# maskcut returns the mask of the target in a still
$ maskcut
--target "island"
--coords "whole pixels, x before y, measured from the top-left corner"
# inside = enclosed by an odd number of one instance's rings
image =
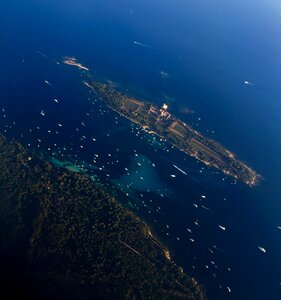
[[[67,57],[67,56],[63,58],[63,63],[67,65],[73,66],[85,71],[89,71],[89,68],[86,67],[80,63],[79,63],[75,57]]]
[[[143,101],[127,95],[117,90],[108,84],[93,80],[87,80],[83,83],[92,90],[97,96],[101,100],[112,109],[131,121],[143,127],[148,133],[157,135],[177,148],[208,166],[216,168],[223,172],[223,173],[243,182],[249,186],[255,186],[260,181],[261,176],[251,168],[239,159],[230,151],[217,142],[203,135],[181,120],[170,113],[168,109],[168,105],[164,103],[162,108],[148,101]]]
[[[155,299],[202,300],[206,299],[203,287],[173,262],[169,251],[153,234],[150,228],[136,216],[118,203],[116,199],[94,183],[88,176],[53,166],[50,162],[42,160],[24,149],[22,145],[16,141],[7,139],[0,134],[0,242],[0,276],[2,293],[16,299],[123,299]]]

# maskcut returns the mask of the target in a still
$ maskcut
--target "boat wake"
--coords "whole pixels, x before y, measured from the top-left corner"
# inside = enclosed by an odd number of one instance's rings
[[[151,46],[148,45],[137,41],[133,41],[133,45],[134,43],[135,45],[150,49],[157,50]]]

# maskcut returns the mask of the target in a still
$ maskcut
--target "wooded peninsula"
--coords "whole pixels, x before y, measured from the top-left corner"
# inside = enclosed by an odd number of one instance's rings
[[[202,287],[171,260],[168,250],[154,237],[146,224],[119,204],[117,200],[99,187],[89,177],[61,168],[57,168],[29,153],[16,140],[8,141],[0,134],[0,187],[0,269],[2,292],[11,298],[26,299],[165,299],[181,299],[204,300],[205,295]]]

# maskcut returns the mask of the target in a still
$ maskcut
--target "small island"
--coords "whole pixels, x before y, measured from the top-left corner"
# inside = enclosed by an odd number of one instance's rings
[[[120,205],[115,198],[99,187],[89,178],[84,175],[53,166],[50,162],[42,160],[25,150],[19,142],[9,141],[0,133],[0,187],[0,276],[3,294],[7,294],[12,299],[100,299],[121,299],[166,300],[170,299],[195,300],[205,300],[204,290],[194,278],[190,277],[172,261],[169,251],[155,238],[147,225],[136,216]]]
[[[80,69],[85,71],[89,71],[89,68],[86,67],[80,63],[79,63],[75,57],[66,57],[68,56],[64,57],[63,62],[64,64],[76,67]]]
[[[103,83],[93,80],[88,80],[83,83],[88,87],[107,105],[112,109],[133,122],[143,127],[148,133],[157,135],[163,139],[189,155],[194,157],[206,165],[219,169],[223,173],[243,182],[249,186],[255,186],[262,177],[243,162],[236,158],[234,154],[215,141],[206,137],[181,120],[169,113],[168,106],[165,102],[161,108],[151,102],[138,100],[116,90],[108,84]]]

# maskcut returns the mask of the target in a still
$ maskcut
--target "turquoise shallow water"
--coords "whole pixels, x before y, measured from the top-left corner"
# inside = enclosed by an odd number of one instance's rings
[[[0,131],[22,141],[26,146],[63,161],[69,161],[111,190],[123,189],[122,202],[152,225],[156,233],[171,249],[175,260],[205,285],[210,299],[280,299],[281,291],[281,230],[276,226],[281,226],[280,181],[281,126],[280,85],[280,8],[277,2],[246,1],[240,2],[207,1],[203,3],[175,1],[172,7],[165,1],[150,1],[148,5],[140,1],[127,2],[121,1],[74,1],[70,3],[65,1],[31,1],[24,3],[13,0],[1,2],[1,48],[2,64],[0,74]],[[81,83],[85,75],[77,70],[55,63],[64,55],[73,55],[90,68],[95,76],[113,81],[120,89],[132,94],[162,104],[165,100],[173,113],[191,123],[194,127],[224,144],[263,175],[264,180],[258,187],[250,189],[206,167],[149,135],[101,105]],[[268,251],[264,254],[258,247],[263,247]],[[194,112],[185,114],[184,107]],[[176,169],[174,165],[185,171],[187,175]],[[254,85],[245,85],[245,79]],[[44,109],[45,117],[39,114]]]

